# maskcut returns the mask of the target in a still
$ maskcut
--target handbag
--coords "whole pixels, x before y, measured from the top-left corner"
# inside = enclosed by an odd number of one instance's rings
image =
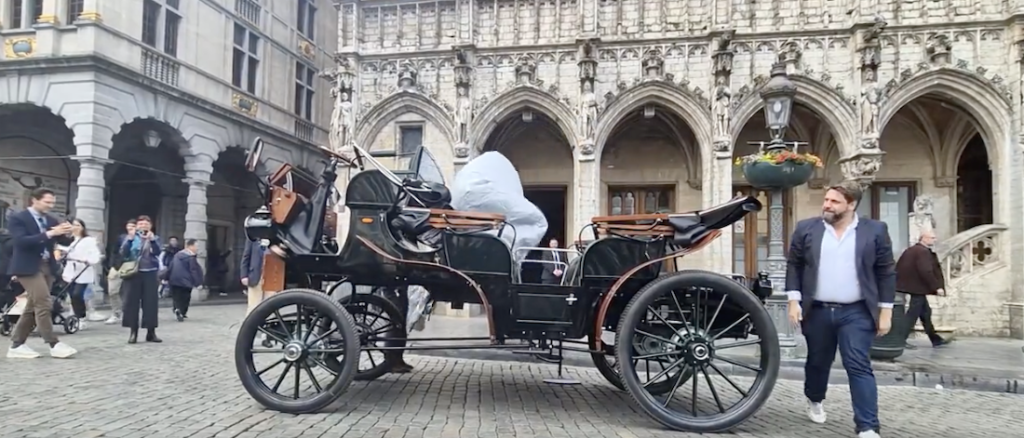
[[[139,269],[139,260],[149,255],[150,249],[149,238],[145,238],[142,243],[143,247],[137,259],[133,261],[124,261],[118,269],[118,274],[123,280],[131,277],[138,273]]]

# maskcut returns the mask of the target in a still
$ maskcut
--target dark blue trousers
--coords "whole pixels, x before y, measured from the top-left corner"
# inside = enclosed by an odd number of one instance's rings
[[[802,331],[807,343],[808,353],[805,365],[804,394],[811,402],[822,402],[825,398],[831,368],[838,348],[841,355],[842,363],[847,373],[852,401],[856,433],[868,430],[879,431],[877,387],[869,356],[871,346],[877,332],[877,327],[871,312],[863,302],[843,305],[815,302],[802,323]]]

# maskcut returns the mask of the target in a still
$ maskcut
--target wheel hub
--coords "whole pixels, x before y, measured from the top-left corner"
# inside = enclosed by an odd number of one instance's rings
[[[702,337],[696,337],[687,341],[684,348],[684,359],[690,366],[700,366],[705,365],[713,359],[714,355],[714,349],[711,343]]]
[[[296,342],[291,342],[285,346],[283,350],[284,354],[284,359],[289,362],[295,362],[302,358],[306,352],[306,347],[302,343]]]

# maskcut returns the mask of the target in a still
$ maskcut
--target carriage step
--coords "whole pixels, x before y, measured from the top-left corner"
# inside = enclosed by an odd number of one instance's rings
[[[528,350],[510,350],[512,354],[523,354],[527,355],[546,354],[555,357],[560,358],[560,356],[551,350],[543,349],[530,349]]]

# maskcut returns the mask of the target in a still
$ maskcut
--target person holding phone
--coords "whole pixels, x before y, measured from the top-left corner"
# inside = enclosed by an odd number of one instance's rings
[[[50,349],[51,358],[69,358],[76,354],[77,350],[59,341],[53,330],[51,312],[52,308],[50,290],[59,266],[53,254],[54,244],[68,244],[73,227],[69,222],[61,221],[49,214],[56,202],[55,194],[51,190],[40,188],[32,191],[28,208],[9,217],[8,229],[14,246],[7,274],[16,277],[26,291],[27,303],[25,311],[19,318],[11,337],[13,342],[7,353],[7,358],[32,359],[41,355],[25,344],[31,332],[36,328]]]
[[[128,344],[136,344],[139,327],[147,329],[146,342],[159,343],[163,341],[154,332],[158,325],[158,291],[160,284],[157,273],[163,269],[160,255],[162,246],[159,237],[151,231],[152,219],[144,215],[137,218],[135,230],[129,230],[120,251],[123,261],[135,263],[134,272],[128,272],[123,263],[120,271],[123,278],[127,274],[123,284],[123,294],[122,326],[130,329]]]

